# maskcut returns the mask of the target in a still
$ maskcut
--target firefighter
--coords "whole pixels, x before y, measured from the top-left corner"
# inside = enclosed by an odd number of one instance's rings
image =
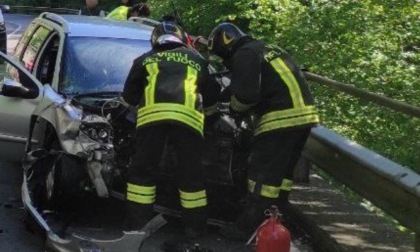
[[[126,198],[128,203],[127,210],[127,228],[131,230],[138,230],[153,217],[152,208],[156,198],[156,182],[157,170],[165,144],[169,141],[174,145],[177,156],[178,166],[174,168],[179,189],[180,202],[183,210],[182,216],[186,237],[191,238],[199,237],[206,231],[206,213],[207,197],[206,193],[204,168],[201,163],[203,140],[203,125],[204,115],[211,115],[217,112],[216,103],[220,91],[219,87],[211,77],[208,69],[208,62],[197,53],[186,46],[187,35],[180,26],[169,22],[163,22],[153,30],[151,40],[152,50],[135,59],[126,81],[122,97],[125,102],[132,106],[138,106],[137,119],[136,149],[129,168]]]
[[[233,24],[229,23],[222,23],[213,30],[209,37],[209,52],[223,58],[226,65],[231,72],[231,97],[230,108],[233,116],[238,119],[251,114],[255,117],[254,141],[248,161],[248,189],[247,204],[244,210],[239,216],[233,227],[226,227],[221,230],[222,235],[236,239],[247,239],[264,219],[263,211],[271,205],[283,204],[287,203],[288,195],[292,188],[293,178],[293,172],[312,127],[318,123],[318,117],[309,88],[301,71],[288,54],[280,48],[268,45],[250,37]]]

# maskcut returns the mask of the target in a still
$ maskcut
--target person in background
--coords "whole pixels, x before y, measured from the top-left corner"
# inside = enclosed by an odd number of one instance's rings
[[[134,5],[134,1],[132,0],[121,0],[121,4],[122,6],[131,7]]]
[[[86,6],[81,8],[79,11],[79,15],[90,16],[96,16],[105,17],[105,12],[97,5],[99,5],[98,0],[86,0]]]
[[[131,17],[148,17],[150,14],[150,9],[147,4],[141,3],[140,3],[132,6],[133,7],[128,7],[124,5],[118,7],[112,11],[107,15],[107,18],[111,19],[120,20],[127,20]]]

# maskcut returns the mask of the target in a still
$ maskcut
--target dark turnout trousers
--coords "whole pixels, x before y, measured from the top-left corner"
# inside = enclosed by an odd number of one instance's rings
[[[126,198],[128,202],[128,222],[132,229],[139,229],[151,219],[152,215],[152,208],[156,198],[156,178],[158,171],[158,165],[161,159],[165,144],[168,140],[174,145],[177,157],[178,163],[177,169],[173,171],[178,184],[179,189],[180,201],[183,208],[183,221],[186,228],[190,228],[199,232],[205,228],[206,222],[206,210],[207,200],[205,186],[205,178],[204,169],[201,162],[203,139],[198,133],[186,126],[182,126],[177,123],[164,123],[142,127],[137,130],[136,150],[135,154],[132,158],[132,162],[128,172],[127,191]]]
[[[248,188],[251,193],[257,196],[261,196],[266,198],[275,199],[282,195],[288,195],[293,186],[293,174],[302,152],[302,150],[310,133],[311,128],[283,130],[277,130],[256,136],[249,159],[248,184]]]

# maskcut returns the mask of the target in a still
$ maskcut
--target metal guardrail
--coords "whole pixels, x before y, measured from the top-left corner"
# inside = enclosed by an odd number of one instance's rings
[[[311,134],[304,149],[303,156],[315,165],[330,174],[333,178],[347,186],[363,197],[370,201],[397,220],[403,225],[416,233],[415,251],[420,252],[420,175],[408,169],[337,134],[324,127],[320,126],[313,129]]]
[[[345,185],[374,204],[397,220],[404,226],[415,232],[415,251],[420,252],[420,175],[411,170],[396,163],[321,126],[314,129],[306,144],[303,154],[305,158],[326,172],[339,182]],[[356,97],[413,117],[420,118],[420,108],[415,106],[391,99],[387,97],[360,89],[351,85],[340,82],[309,72],[305,72],[305,77],[310,81],[329,87]]]
[[[316,82],[346,93],[351,95],[362,99],[368,101],[373,102],[381,106],[386,107],[405,114],[415,117],[420,118],[420,108],[415,106],[391,99],[385,96],[359,89],[351,85],[340,82],[309,72],[305,72],[305,77],[310,81]]]

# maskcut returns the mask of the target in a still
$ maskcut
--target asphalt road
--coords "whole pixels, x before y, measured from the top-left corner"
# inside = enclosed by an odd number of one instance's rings
[[[43,242],[39,237],[27,231],[23,222],[24,216],[20,194],[20,187],[22,180],[21,165],[19,164],[0,162],[0,252],[7,252],[21,251],[30,252],[35,252],[43,251]]]

